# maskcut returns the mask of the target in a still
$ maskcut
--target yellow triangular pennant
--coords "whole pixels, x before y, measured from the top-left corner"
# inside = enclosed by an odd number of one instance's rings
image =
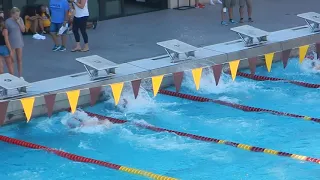
[[[113,95],[115,103],[116,106],[119,102],[122,91],[124,84],[123,82],[119,83],[115,83],[110,85],[112,90]]]
[[[33,110],[34,103],[35,99],[35,97],[28,97],[30,98],[26,98],[20,99],[20,101],[24,110],[27,120],[27,122],[29,122],[31,118]]]
[[[299,62],[302,63],[305,58],[306,55],[309,47],[309,45],[303,45],[305,46],[300,46],[299,49]]]
[[[195,68],[197,69],[192,69],[192,73],[194,82],[196,86],[196,90],[199,90],[200,86],[201,77],[202,73],[202,68]]]
[[[268,72],[272,71],[271,70],[272,63],[274,55],[274,53],[267,53],[269,54],[265,54],[265,61],[267,68]]]
[[[67,95],[69,102],[71,110],[71,113],[74,113],[76,110],[77,106],[80,93],[80,90],[74,90],[66,92],[67,94]]]
[[[164,76],[165,75],[158,75],[160,76],[156,76],[152,77],[152,83],[154,95],[154,97],[156,96],[160,88],[162,81],[162,80]]]
[[[236,60],[229,62],[230,71],[231,71],[232,80],[234,81],[236,77],[238,68],[240,61],[241,60]]]

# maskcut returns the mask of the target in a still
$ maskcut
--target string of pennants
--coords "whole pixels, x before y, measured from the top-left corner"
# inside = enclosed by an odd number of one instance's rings
[[[22,107],[23,107],[27,122],[29,122],[32,116],[33,109],[36,96],[34,97],[29,97],[21,99],[20,100]],[[71,109],[71,113],[75,113],[80,95],[81,90],[85,89],[80,89],[78,90],[73,90],[65,92],[67,96]],[[119,102],[124,84],[124,82],[117,83],[111,84],[110,85],[116,106]],[[43,95],[45,102],[48,116],[51,117],[53,112],[55,102],[56,94]],[[160,88],[164,75],[160,75],[151,77],[152,81],[152,87],[154,96],[156,96]],[[89,89],[91,101],[90,104],[93,106],[97,101],[100,95],[103,86],[90,88]],[[196,90],[199,90],[200,86],[200,82],[203,68],[196,68],[192,70],[193,79],[195,84]],[[219,64],[211,66],[213,73],[216,85],[218,86],[223,67],[223,64]],[[0,104],[0,126],[4,124],[5,119],[9,101],[2,101]],[[228,62],[232,79],[234,81],[236,77],[240,60],[233,60],[235,61]],[[173,74],[174,84],[178,93],[182,83],[184,72],[177,72]],[[140,86],[142,79],[131,81],[131,85],[136,99],[139,93]],[[309,45],[306,45],[299,47],[299,62],[302,63],[308,51]],[[264,55],[265,57],[265,61],[268,72],[270,72],[274,55],[276,53],[269,53]],[[249,66],[251,74],[255,74],[256,65],[257,57],[248,58]],[[282,52],[282,59],[284,67],[286,68],[290,55],[291,49]],[[317,53],[320,53],[320,43],[316,45]]]

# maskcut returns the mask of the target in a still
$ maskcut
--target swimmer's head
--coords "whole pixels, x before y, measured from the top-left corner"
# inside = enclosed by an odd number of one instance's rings
[[[81,121],[79,119],[75,118],[70,118],[72,119],[68,119],[67,122],[68,127],[72,129],[77,128],[81,126]]]
[[[312,67],[315,67],[316,65],[315,61],[314,63],[313,61],[311,64]]]

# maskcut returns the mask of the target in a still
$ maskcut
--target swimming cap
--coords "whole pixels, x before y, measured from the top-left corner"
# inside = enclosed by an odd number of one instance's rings
[[[68,128],[72,128],[73,129],[81,126],[81,123],[78,119],[72,118],[67,120],[67,125],[70,127]]]

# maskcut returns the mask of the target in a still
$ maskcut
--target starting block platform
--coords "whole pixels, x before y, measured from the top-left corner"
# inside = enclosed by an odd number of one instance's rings
[[[240,37],[244,43],[246,47],[248,47],[261,44],[267,42],[267,37],[269,34],[269,32],[247,25],[242,25],[244,26],[240,26],[232,28],[231,29],[231,30],[237,33]],[[253,41],[256,40],[258,41]]]
[[[318,13],[312,12],[308,12],[306,13],[298,14],[297,16],[304,19],[310,28],[312,32],[320,32],[320,26],[319,28],[320,20],[320,14]]]
[[[89,56],[77,58],[75,60],[83,64],[85,68],[91,79],[91,80],[95,80],[109,77],[113,76],[116,74],[115,70],[118,66],[117,64],[113,62],[101,57],[97,55],[93,55]],[[103,74],[99,74],[99,71],[104,71],[107,72]],[[89,69],[91,68],[92,70]]]
[[[156,44],[164,48],[167,53],[170,57],[172,61],[170,62],[174,63],[178,61],[187,60],[190,57],[195,57],[195,52],[197,49],[197,47],[195,47],[186,43],[180,41],[175,39],[174,39],[166,41],[160,42],[159,42]],[[187,58],[187,59],[180,59],[179,56],[181,54],[185,54]],[[173,56],[172,54],[173,52]]]
[[[22,79],[19,78],[8,73],[6,73],[0,75],[0,99],[4,99],[11,98],[24,95],[27,93],[26,90],[27,87],[31,85],[30,84]]]

